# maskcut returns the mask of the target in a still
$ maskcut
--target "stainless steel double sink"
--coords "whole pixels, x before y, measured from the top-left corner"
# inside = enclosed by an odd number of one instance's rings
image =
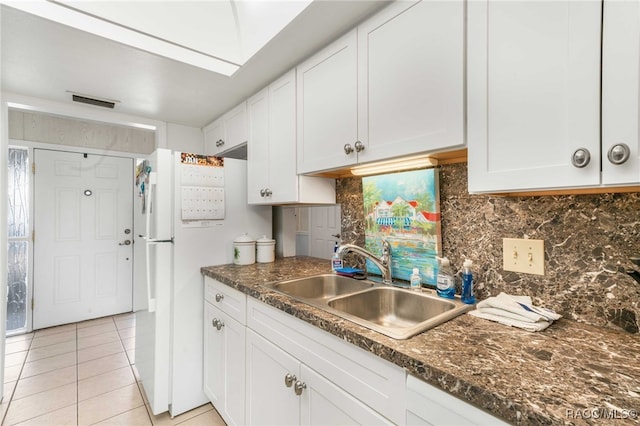
[[[432,290],[425,289],[419,292],[366,280],[360,280],[333,274],[324,274],[304,278],[282,281],[262,285],[268,288],[320,309],[328,312],[395,339],[406,339],[445,322],[472,309],[473,305],[465,305],[458,299],[446,299],[438,297]]]

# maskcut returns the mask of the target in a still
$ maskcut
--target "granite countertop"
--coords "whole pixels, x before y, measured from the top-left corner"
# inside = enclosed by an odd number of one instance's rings
[[[228,265],[202,267],[202,273],[335,335],[404,368],[410,373],[513,424],[638,424],[640,407],[640,339],[634,335],[562,319],[543,332],[532,333],[470,316],[463,315],[407,340],[395,340],[261,286],[260,284],[330,272],[329,261],[308,257],[292,257],[269,263],[244,266]],[[602,415],[615,416],[609,419],[595,418]]]

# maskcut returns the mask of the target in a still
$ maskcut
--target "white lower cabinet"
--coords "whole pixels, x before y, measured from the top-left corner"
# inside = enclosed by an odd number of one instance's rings
[[[407,374],[404,369],[307,323],[212,279],[205,277],[204,385],[206,394],[227,424],[268,425],[377,425],[388,424],[405,425],[506,425],[503,421],[421,380]]]
[[[299,398],[294,392],[293,384],[300,375],[298,361],[251,330],[247,331],[247,355],[246,418],[247,424],[256,425],[289,425],[298,424],[300,415]],[[289,375],[292,381],[285,383],[285,379]]]
[[[390,424],[392,423],[322,376],[253,331],[247,330],[247,424],[274,425],[331,425],[342,424],[357,425]]]
[[[221,283],[206,277],[205,282],[204,323],[204,392],[228,425],[245,425],[245,377],[246,327],[245,323],[246,295]]]

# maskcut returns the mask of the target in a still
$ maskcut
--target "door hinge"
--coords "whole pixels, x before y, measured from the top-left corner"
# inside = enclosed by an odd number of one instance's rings
[[[32,298],[31,301],[31,309],[33,312],[34,308],[34,298]]]
[[[32,175],[33,173],[35,176],[36,167],[35,162],[31,164],[33,165],[31,167],[32,171]]]
[[[31,237],[32,239],[32,243],[35,242],[35,230],[33,230],[32,233],[32,237]]]

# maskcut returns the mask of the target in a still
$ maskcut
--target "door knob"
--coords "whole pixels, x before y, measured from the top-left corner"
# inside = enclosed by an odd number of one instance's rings
[[[300,395],[301,395],[303,390],[307,387],[306,383],[298,381],[297,380],[294,386],[295,394],[299,396]]]
[[[345,144],[343,148],[346,155],[352,154],[354,150],[351,144]]]
[[[584,168],[589,164],[590,160],[590,153],[588,149],[584,148],[578,148],[572,155],[571,162],[574,167],[580,168]]]
[[[124,245],[127,246],[131,244],[131,240],[126,240],[123,242],[119,243],[120,246]]]
[[[612,146],[608,151],[607,157],[610,162],[615,165],[620,165],[624,163],[629,159],[630,155],[630,149],[628,145],[624,143],[620,143]]]
[[[285,383],[286,387],[291,387],[296,380],[297,380],[296,376],[291,374],[292,373],[288,373],[285,377]]]

